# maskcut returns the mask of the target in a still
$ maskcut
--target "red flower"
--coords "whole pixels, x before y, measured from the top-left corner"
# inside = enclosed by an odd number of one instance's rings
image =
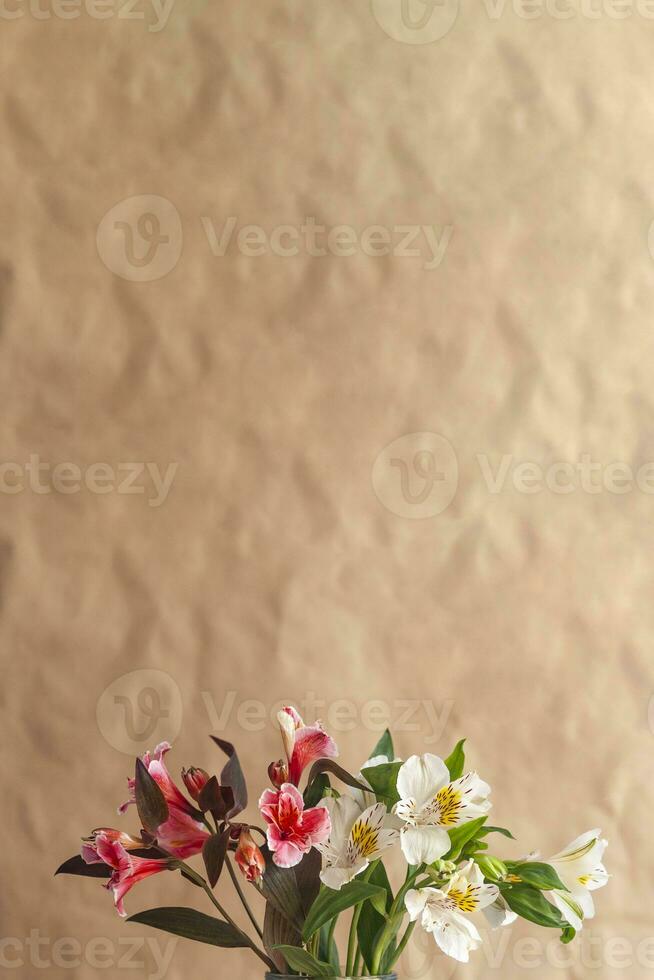
[[[265,871],[265,861],[262,853],[252,837],[248,829],[243,829],[240,834],[239,841],[235,855],[236,862],[248,881],[256,883],[260,880]]]
[[[189,794],[196,802],[198,801],[201,791],[209,780],[209,775],[205,770],[195,767],[191,767],[188,769],[182,769],[182,778]]]
[[[124,897],[129,890],[140,881],[169,868],[169,862],[165,859],[160,860],[143,858],[130,855],[118,839],[112,839],[105,833],[99,833],[95,839],[95,849],[99,858],[112,869],[112,875],[105,888],[113,893],[116,908],[120,916],[126,916],[123,901]]]
[[[267,839],[274,863],[280,867],[293,867],[301,861],[304,854],[308,853],[312,847],[328,839],[331,829],[330,817],[326,808],[321,806],[305,810],[302,796],[295,786],[286,782],[278,791],[266,790],[262,795],[259,802],[260,811],[267,824]]]
[[[148,751],[143,757],[142,761],[161,790],[168,806],[169,816],[167,821],[158,827],[156,837],[158,845],[175,857],[185,859],[200,852],[206,840],[211,836],[204,823],[199,818],[200,814],[186,798],[172,780],[163,759],[172,746],[165,742],[157,746],[152,756]],[[119,813],[124,813],[131,804],[135,802],[135,779],[129,779],[130,799],[119,807]],[[195,769],[195,774],[202,771]]]
[[[81,854],[84,860],[88,864],[104,863],[98,852],[97,842],[100,837],[106,842],[119,843],[128,851],[145,848],[147,845],[140,839],[121,831],[111,828],[100,828],[93,831],[89,837],[84,839]]]
[[[162,742],[155,748],[153,756],[149,751],[145,753],[142,760],[148,771],[160,788],[168,805],[188,813],[196,813],[194,807],[183,795],[173,781],[163,760],[165,755],[172,748],[168,742]],[[128,785],[130,792],[130,798],[119,807],[119,813],[124,814],[130,805],[135,803],[135,782],[134,778],[128,778]]]
[[[305,768],[320,759],[338,757],[338,749],[333,739],[325,733],[320,722],[308,727],[294,708],[289,706],[282,709],[278,714],[278,720],[281,728],[283,741],[289,764],[289,780],[293,785],[297,786]]]

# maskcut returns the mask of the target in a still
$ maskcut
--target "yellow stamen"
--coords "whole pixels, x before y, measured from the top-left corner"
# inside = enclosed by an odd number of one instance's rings
[[[350,839],[352,847],[363,857],[370,857],[378,848],[378,842],[379,834],[378,830],[358,819],[352,829]]]
[[[465,892],[454,889],[450,890],[448,895],[454,902],[457,907],[460,911],[470,913],[475,911],[479,904],[478,892],[480,887],[469,884]]]
[[[459,811],[461,807],[462,798],[462,794],[453,789],[452,785],[447,785],[438,791],[434,800],[436,806],[439,812],[440,823],[444,826],[452,825],[453,826],[457,824]]]

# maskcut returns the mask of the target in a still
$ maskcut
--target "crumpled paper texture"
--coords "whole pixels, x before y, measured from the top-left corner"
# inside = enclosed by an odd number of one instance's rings
[[[397,752],[446,752],[466,735],[469,761],[493,786],[493,822],[510,826],[519,840],[496,845],[503,856],[554,852],[587,828],[600,827],[611,841],[606,860],[613,877],[577,947],[561,948],[555,934],[524,924],[492,937],[466,968],[445,960],[421,937],[399,971],[404,978],[645,978],[654,971],[652,880],[652,487],[646,466],[654,458],[651,313],[654,267],[647,241],[652,218],[651,21],[635,2],[624,19],[612,6],[544,8],[533,18],[513,4],[408,5],[360,0],[275,0],[94,7],[6,0],[0,44],[4,88],[1,274],[2,492],[0,515],[4,826],[2,908],[3,976],[33,978],[261,976],[254,957],[179,941],[119,920],[97,881],[51,877],[91,828],[115,824],[134,756],[165,736],[175,741],[170,765],[220,766],[209,732],[237,742],[255,803],[280,744],[272,718],[278,702],[296,702],[332,729],[348,769],[359,769],[387,719],[395,726]],[[145,883],[127,897],[127,909],[202,902],[193,888],[171,875]]]

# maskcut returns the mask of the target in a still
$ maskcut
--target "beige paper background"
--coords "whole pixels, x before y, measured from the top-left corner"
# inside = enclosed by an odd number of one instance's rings
[[[123,676],[142,668],[157,692],[174,728],[183,715],[171,765],[218,763],[206,736],[212,730],[238,742],[255,800],[279,744],[272,722],[262,725],[254,699],[269,713],[280,698],[301,703],[315,691],[349,768],[358,768],[377,738],[371,722],[390,712],[399,753],[448,750],[467,735],[470,761],[494,787],[494,821],[513,827],[519,843],[499,849],[506,856],[554,851],[585,829],[600,825],[610,840],[607,862],[614,877],[569,964],[556,964],[556,936],[526,925],[492,940],[502,959],[478,952],[467,969],[417,950],[403,964],[404,977],[643,978],[653,972],[651,895],[652,731],[647,719],[651,685],[653,497],[647,492],[518,492],[509,474],[501,493],[489,493],[477,455],[496,471],[504,454],[546,467],[556,461],[641,464],[653,459],[651,314],[654,268],[648,248],[654,151],[651,111],[653,23],[639,12],[526,19],[509,6],[493,19],[481,2],[462,5],[451,31],[431,44],[408,43],[389,37],[366,0],[175,3],[165,26],[123,16],[64,18],[44,2],[45,20],[25,6],[1,23],[2,119],[2,459],[23,466],[34,453],[48,463],[179,464],[170,493],[159,508],[145,494],[73,492],[2,492],[1,521],[5,828],[2,900],[3,975],[21,978],[157,977],[153,954],[137,947],[128,970],[126,937],[166,944],[166,937],[120,921],[97,883],[51,876],[89,828],[113,822],[132,763],[124,709],[102,694],[111,683],[134,698],[143,685]],[[441,265],[425,270],[425,241],[420,255],[245,256],[233,242],[224,257],[212,255],[202,218],[220,230],[230,214],[242,224],[300,226],[308,215],[327,226],[424,225],[454,229]],[[458,486],[452,486],[452,456],[434,459],[447,472],[426,503],[457,492],[447,510],[416,520],[398,484],[403,461],[416,496],[424,487],[415,441],[402,441],[380,458],[385,507],[373,490],[373,464],[390,443],[416,431],[444,436],[458,461]],[[164,197],[181,221],[160,227],[170,240],[153,261],[175,265],[164,277],[141,282],[157,265],[130,265],[118,221],[134,222],[159,205],[121,202],[140,194]],[[168,979],[260,976],[256,960],[180,941],[165,974]],[[168,875],[129,894],[127,910],[202,900]],[[63,936],[83,946],[79,966],[55,965]],[[102,970],[88,962],[89,944],[100,936],[114,943]],[[33,929],[46,939],[38,957],[25,943]],[[338,699],[354,704],[358,730],[346,732],[348,713]],[[136,235],[137,256],[149,245]]]

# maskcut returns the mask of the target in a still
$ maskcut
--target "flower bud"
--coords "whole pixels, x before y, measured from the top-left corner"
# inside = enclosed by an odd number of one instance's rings
[[[248,828],[241,831],[238,845],[235,856],[236,862],[248,881],[256,884],[262,877],[265,871],[265,861],[262,853],[252,837]]]
[[[202,790],[210,778],[207,772],[201,768],[191,767],[188,769],[182,769],[182,778],[187,790],[192,798],[197,802]]]
[[[477,864],[484,875],[484,877],[492,881],[497,880],[502,880],[506,875],[508,870],[504,862],[497,858],[489,856],[480,856],[475,859]]]
[[[283,760],[279,760],[276,762],[271,763],[268,769],[268,774],[272,784],[275,788],[280,789],[283,784],[288,782],[289,776],[289,769],[287,764]]]

